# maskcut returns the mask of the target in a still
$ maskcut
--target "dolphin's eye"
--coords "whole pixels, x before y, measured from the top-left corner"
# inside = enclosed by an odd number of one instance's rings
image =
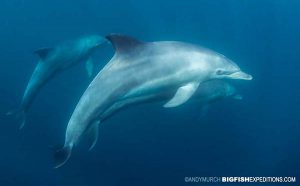
[[[225,71],[220,69],[219,68],[216,72],[217,75],[221,75],[225,74]]]
[[[216,75],[229,75],[233,73],[230,71],[225,70],[221,69],[217,69],[216,71]]]

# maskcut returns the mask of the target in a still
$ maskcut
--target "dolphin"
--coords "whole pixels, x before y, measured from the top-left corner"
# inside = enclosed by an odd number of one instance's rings
[[[25,90],[20,108],[14,112],[8,112],[7,115],[16,114],[23,119],[20,128],[24,128],[26,117],[26,113],[30,107],[33,101],[40,90],[50,79],[58,73],[82,61],[86,61],[86,67],[89,75],[91,75],[93,67],[90,57],[92,53],[98,46],[106,41],[105,39],[97,35],[89,35],[78,39],[65,42],[53,48],[44,48],[36,50],[35,52],[40,58],[36,67],[33,73]]]
[[[241,100],[242,98],[243,97],[239,94],[238,93],[235,87],[231,84],[225,81],[221,80],[211,80],[201,84],[195,93],[193,97],[194,97],[194,99],[202,103],[202,104],[215,102],[219,100],[221,100],[228,97],[231,98],[238,100]]]
[[[243,99],[242,95],[238,94],[238,93],[235,87],[231,84],[225,81],[219,80],[211,80],[201,84],[198,89],[195,93],[193,97],[193,100],[197,101],[197,105],[201,110],[200,117],[205,116],[211,104],[217,102],[226,98],[231,98],[235,100],[241,100]]]
[[[159,95],[163,92],[173,91],[175,92],[163,106],[167,108],[179,106],[189,100],[203,82],[215,79],[234,79],[251,80],[252,76],[242,71],[234,62],[222,55],[209,49],[188,43],[173,41],[145,42],[126,36],[116,34],[112,34],[105,37],[112,43],[115,50],[115,54],[112,58],[96,76],[85,91],[79,101],[68,123],[65,136],[65,142],[63,147],[54,153],[55,163],[55,168],[61,167],[70,157],[73,147],[77,145],[80,140],[85,134],[94,139],[91,148],[95,145],[98,135],[98,125],[102,122],[101,118],[112,106],[125,103],[129,104],[139,100],[145,100]]]

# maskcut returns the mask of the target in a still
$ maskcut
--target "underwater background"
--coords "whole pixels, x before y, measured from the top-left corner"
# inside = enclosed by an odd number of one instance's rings
[[[43,0],[1,0],[0,5],[0,126],[0,185],[49,186],[63,185],[82,186],[141,185],[145,186],[162,185],[192,185],[183,181],[185,176],[296,176],[300,177],[300,95],[300,65],[299,61],[300,47],[300,1],[296,0],[171,0],[144,0]],[[79,99],[91,80],[87,77],[83,63],[58,75],[45,86],[39,94],[28,114],[27,123],[23,130],[18,130],[18,121],[6,116],[6,112],[19,106],[25,88],[39,58],[32,52],[38,48],[55,46],[63,41],[76,38],[88,34],[99,34],[104,36],[110,33],[123,33],[146,41],[177,40],[198,44],[212,49],[226,55],[254,77],[252,81],[233,81],[244,100],[226,100],[213,104],[206,115],[202,116],[201,111],[194,102],[172,109],[164,109],[160,103],[140,105],[123,110],[101,125],[99,140],[95,148],[89,152],[84,142],[75,149],[70,160],[61,168],[53,169],[53,147],[63,143],[65,131],[68,121]],[[97,72],[105,65],[113,54],[111,46],[104,46],[94,56],[97,66]]]

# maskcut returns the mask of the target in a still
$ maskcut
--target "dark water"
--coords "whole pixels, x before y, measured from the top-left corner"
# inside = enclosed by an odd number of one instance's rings
[[[300,35],[300,2],[296,0],[267,0],[261,1],[233,0],[149,1],[131,0],[127,1],[115,0],[44,0],[1,0],[0,5],[0,38],[1,42],[0,59],[0,90],[0,141],[1,146],[0,163],[0,185],[48,186],[61,185],[83,186],[100,185],[106,186],[111,185],[185,185],[184,176],[300,176],[300,153],[299,149],[300,135],[300,77],[299,73]],[[226,55],[239,64],[241,68],[253,75],[253,81],[238,81],[234,83],[244,98],[241,102],[228,100],[214,104],[205,117],[199,118],[200,112],[192,103],[173,109],[165,109],[159,104],[137,106],[119,113],[101,126],[100,139],[93,151],[88,152],[84,142],[75,149],[69,162],[61,169],[53,169],[52,151],[50,147],[63,143],[66,125],[77,102],[90,81],[86,75],[83,63],[55,77],[40,93],[28,114],[27,124],[22,131],[18,131],[18,125],[15,120],[4,115],[8,110],[18,106],[27,83],[38,58],[31,52],[40,47],[53,46],[62,41],[91,33],[105,35],[109,33],[124,33],[147,41],[162,40],[179,40],[203,45]],[[113,53],[111,47],[105,47],[96,54],[98,72]]]

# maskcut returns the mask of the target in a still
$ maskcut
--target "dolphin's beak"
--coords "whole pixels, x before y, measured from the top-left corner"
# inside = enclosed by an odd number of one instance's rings
[[[233,79],[249,80],[252,80],[253,77],[251,75],[241,71],[236,71],[238,72],[235,72],[229,75],[230,78]]]

